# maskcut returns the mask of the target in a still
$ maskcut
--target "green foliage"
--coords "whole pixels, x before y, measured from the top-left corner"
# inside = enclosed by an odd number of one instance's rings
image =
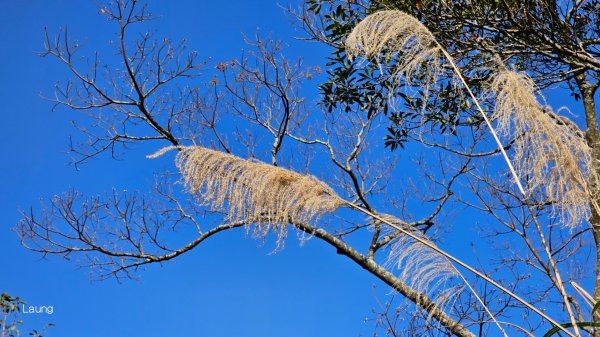
[[[0,296],[0,337],[18,337],[22,335],[19,328],[24,322],[19,318],[21,311],[21,307],[25,305],[26,303],[18,297],[14,297],[6,293],[2,293]],[[28,335],[36,337],[43,337],[47,328],[55,324],[49,323],[45,328],[40,331],[33,329]]]
[[[319,87],[322,94],[324,106],[331,112],[336,109],[348,112],[354,109],[359,109],[370,115],[379,111],[387,112],[389,108],[387,94],[391,88],[390,83],[385,81],[384,75],[374,67],[358,67],[357,62],[349,60],[343,47],[344,40],[361,18],[363,13],[357,10],[348,9],[343,5],[331,6],[320,0],[307,0],[307,9],[318,15],[323,11],[323,17],[327,23],[326,30],[327,37],[335,47],[326,65],[327,69],[328,80]],[[378,9],[374,6],[371,11]]]
[[[22,320],[18,319],[18,315],[20,312],[20,306],[26,303],[18,297],[13,297],[6,293],[2,293],[0,296],[0,310],[2,314],[0,322],[0,336],[5,337],[15,337],[20,336],[20,332],[18,328],[19,325],[23,324]]]

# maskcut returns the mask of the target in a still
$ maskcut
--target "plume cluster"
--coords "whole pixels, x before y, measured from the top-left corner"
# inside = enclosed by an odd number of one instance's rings
[[[427,64],[431,67],[427,71],[427,76],[433,76],[441,71],[439,59],[441,50],[432,33],[417,19],[410,15],[398,10],[383,10],[370,15],[357,24],[347,38],[345,45],[347,54],[351,58],[361,56],[371,59],[385,58],[388,64],[391,55],[400,55],[395,64],[395,75],[404,75],[409,81],[413,72]]]
[[[589,215],[590,186],[588,182],[597,180],[590,169],[591,157],[590,149],[576,126],[562,119],[548,108],[541,106],[536,99],[534,82],[526,75],[512,71],[505,70],[497,73],[491,89],[495,93],[496,105],[493,117],[498,121],[498,134],[515,138],[513,145],[515,154],[513,161],[518,175],[517,179],[526,181],[525,197],[532,197],[534,193],[543,192],[554,205],[554,210],[566,227],[574,228]],[[432,33],[417,19],[406,13],[396,10],[383,10],[370,15],[357,24],[346,40],[346,50],[349,57],[363,56],[376,62],[390,63],[393,55],[398,55],[394,76],[403,76],[406,82],[410,84],[412,74],[421,68],[428,77],[423,85],[425,99],[428,94],[428,87],[436,82],[442,71],[440,57],[444,56],[455,68],[456,76],[462,76],[451,57],[436,41]],[[489,123],[482,109],[485,121]],[[472,94],[467,86],[467,91]]]
[[[429,29],[416,18],[399,10],[382,10],[369,15],[356,25],[345,41],[346,54],[351,58],[362,57],[378,64],[382,68],[390,64],[391,74],[395,81],[422,86],[422,95],[427,98],[429,91],[429,86],[437,84],[439,77],[445,70],[443,66],[444,52]],[[449,286],[459,273],[447,258],[420,242],[406,235],[401,234],[391,242],[387,264],[400,271],[398,277],[410,287],[434,299],[439,307],[457,296],[457,289]],[[402,222],[392,216],[379,215],[385,220],[395,224]],[[407,229],[420,238],[429,241],[425,235],[412,229]],[[423,75],[422,79],[413,84],[413,75]],[[449,81],[455,81],[453,76]]]
[[[234,221],[244,220],[258,224],[285,225],[291,222],[306,222],[326,213],[332,212],[342,205],[342,201],[330,187],[313,176],[304,175],[285,169],[259,162],[246,160],[229,154],[197,146],[179,147],[179,152],[176,158],[176,166],[181,172],[184,184],[190,193],[198,196],[202,202],[214,208],[227,211],[229,220]],[[161,150],[151,157],[156,157],[171,149],[172,147]]]
[[[590,178],[591,150],[576,126],[553,113],[549,107],[544,107],[537,101],[534,81],[525,74],[509,70],[505,70],[497,73],[490,89],[495,93],[496,103],[493,116],[497,122],[497,130],[499,134],[515,138],[513,145],[515,167],[521,180],[526,181],[526,192],[528,197],[537,192],[542,192],[554,203],[555,211],[560,216],[564,226],[574,228],[589,215],[590,188],[588,184]]]

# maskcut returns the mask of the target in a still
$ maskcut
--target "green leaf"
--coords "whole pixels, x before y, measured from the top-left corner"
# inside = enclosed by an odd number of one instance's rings
[[[543,337],[549,337],[555,334],[559,333],[560,336],[560,331],[562,331],[561,327],[564,328],[568,328],[573,327],[573,324],[569,323],[564,323],[566,324],[561,324],[560,327],[556,326],[547,332]],[[576,323],[578,327],[600,327],[600,322],[578,322]]]
[[[594,306],[591,312],[592,317],[599,308],[600,308],[600,301],[598,301]]]

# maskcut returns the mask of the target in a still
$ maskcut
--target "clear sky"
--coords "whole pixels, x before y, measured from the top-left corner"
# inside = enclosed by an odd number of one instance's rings
[[[25,332],[49,322],[56,324],[47,336],[74,337],[115,336],[352,336],[372,334],[372,324],[364,322],[377,302],[371,288],[381,283],[319,241],[310,241],[301,247],[292,239],[281,253],[270,254],[272,246],[260,247],[259,243],[245,236],[243,231],[232,231],[163,266],[150,266],[139,281],[126,281],[120,284],[112,280],[91,283],[88,270],[77,268],[75,263],[51,256],[45,260],[21,247],[12,229],[20,217],[18,210],[38,205],[38,198],[49,198],[74,186],[88,194],[108,192],[113,186],[119,189],[141,188],[149,181],[133,163],[141,162],[143,153],[124,157],[123,161],[94,161],[78,171],[67,165],[68,136],[76,132],[69,125],[75,114],[61,109],[51,113],[51,104],[39,97],[40,92],[51,94],[53,83],[68,78],[66,69],[53,60],[39,58],[35,53],[43,49],[43,29],[46,25],[51,33],[67,23],[72,34],[91,47],[106,51],[106,42],[114,31],[97,13],[94,1],[26,0],[3,2],[0,12],[0,63],[3,130],[0,134],[0,150],[3,155],[0,166],[0,267],[0,290],[22,298],[32,305],[53,305],[53,315],[24,315]],[[174,38],[188,37],[190,49],[197,50],[202,58],[212,58],[215,62],[239,56],[243,43],[242,33],[252,34],[259,26],[262,33],[286,40],[302,34],[294,29],[276,1],[214,1],[180,0],[176,1],[150,1],[151,11],[162,18],[153,23],[159,34]],[[325,51],[305,42],[292,41],[289,52],[293,56],[303,55],[309,64],[322,64]]]

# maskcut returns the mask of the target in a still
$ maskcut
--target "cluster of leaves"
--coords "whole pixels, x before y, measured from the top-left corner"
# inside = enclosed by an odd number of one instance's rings
[[[338,109],[348,112],[357,107],[369,115],[381,111],[387,112],[389,108],[386,94],[392,89],[390,83],[383,80],[385,75],[374,68],[359,68],[356,60],[350,60],[347,56],[343,44],[345,38],[359,21],[364,13],[356,9],[347,8],[343,5],[327,5],[321,0],[307,0],[307,6],[310,11],[317,15],[324,11],[324,19],[328,24],[325,28],[330,45],[335,47],[326,63],[328,80],[319,87],[323,97],[323,103],[329,112]],[[377,7],[371,7],[369,11],[374,12]]]
[[[20,313],[20,306],[24,304],[24,301],[17,297],[13,297],[6,293],[2,293],[0,296],[0,308],[2,315],[2,320],[0,320],[0,332],[2,337],[12,337],[19,336],[20,334],[18,327],[20,324],[24,324],[22,320],[15,318],[16,314]]]
[[[17,337],[22,335],[18,327],[24,323],[19,317],[21,310],[20,308],[26,303],[18,297],[14,297],[6,293],[2,293],[0,296],[0,337]],[[46,328],[54,324],[50,323],[41,331],[33,330],[28,334],[31,336],[38,337],[42,337],[42,334],[45,333]]]

